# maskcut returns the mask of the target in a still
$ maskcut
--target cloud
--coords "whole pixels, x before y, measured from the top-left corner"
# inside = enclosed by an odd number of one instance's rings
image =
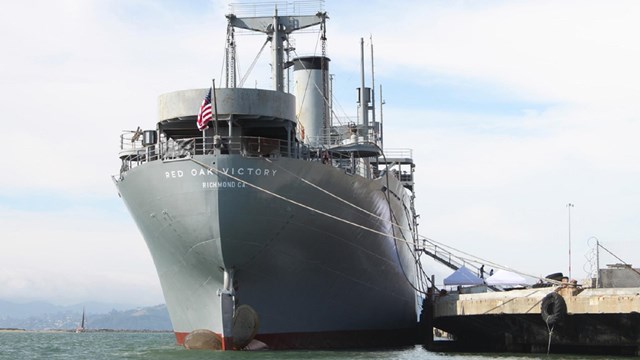
[[[404,99],[391,97],[398,89],[386,88],[385,120],[387,124],[385,145],[402,147],[415,143],[414,155],[417,162],[417,206],[421,215],[421,233],[459,248],[498,262],[543,273],[542,269],[567,271],[568,229],[566,202],[577,203],[573,216],[573,271],[583,277],[583,254],[589,250],[585,240],[594,235],[604,238],[633,264],[639,261],[629,249],[637,249],[634,239],[638,237],[632,214],[638,210],[639,201],[633,195],[633,184],[639,180],[640,150],[635,135],[639,129],[638,102],[632,99],[638,92],[640,73],[635,65],[640,58],[640,48],[633,38],[639,26],[633,19],[640,9],[635,2],[535,2],[495,2],[463,5],[432,3],[412,4],[421,17],[408,17],[399,22],[384,22],[382,34],[374,34],[378,80],[383,83],[391,77],[406,79],[406,90],[428,97],[433,94],[433,85],[444,84],[443,91],[464,91],[465,96],[481,101],[503,102],[514,109],[505,116],[498,107],[478,113],[458,101],[441,108],[421,106],[419,102],[401,107]],[[537,104],[534,109],[528,108],[527,101]]]
[[[151,258],[144,242],[132,221],[121,215],[95,208],[71,206],[63,209],[45,210],[17,210],[0,208],[0,224],[3,242],[0,257],[0,297],[11,298],[44,298],[57,302],[80,301],[102,298],[120,302],[136,304],[143,301],[147,304],[162,302],[158,281]]]
[[[587,250],[586,239],[594,235],[638,264],[636,217],[640,202],[633,192],[640,179],[639,130],[640,45],[634,37],[640,32],[640,5],[632,1],[542,1],[510,2],[375,1],[363,16],[352,16],[356,3],[329,2],[328,47],[340,114],[355,115],[354,90],[359,84],[359,39],[373,37],[377,84],[384,85],[386,147],[413,147],[417,168],[417,205],[424,235],[501,263],[542,275],[566,268],[567,223],[566,202],[573,202],[574,265]],[[115,188],[109,178],[121,167],[117,158],[120,130],[155,127],[158,95],[167,91],[208,86],[212,77],[221,78],[227,10],[222,1],[202,1],[194,4],[148,1],[26,1],[7,4],[0,16],[0,46],[8,55],[0,58],[0,96],[3,100],[3,155],[0,159],[0,216],[2,242],[0,296],[36,294],[69,299],[94,293],[124,299],[144,293],[159,295],[159,287],[148,250],[123,205],[114,211]],[[243,76],[264,40],[263,36],[242,36],[238,55]],[[268,50],[247,79],[248,87],[270,87]],[[317,35],[297,35],[297,53],[304,56],[318,49]],[[60,202],[54,212],[34,205],[44,202]],[[13,205],[15,198],[34,207]],[[311,38],[310,46],[303,46],[303,37]]]
[[[224,23],[206,21],[217,12],[198,17],[200,22],[192,22],[181,12],[176,13],[148,2],[136,3],[149,19],[144,24],[150,27],[138,28],[138,18],[119,14],[129,10],[127,5],[116,2],[71,2],[37,2],[38,11],[32,11],[33,3],[16,3],[3,15],[2,34],[19,34],[0,38],[0,47],[11,50],[14,55],[1,58],[0,77],[3,81],[0,94],[6,102],[3,110],[6,121],[4,129],[11,155],[0,158],[0,166],[10,170],[0,180],[1,188],[20,188],[26,191],[33,187],[69,192],[111,192],[109,176],[118,171],[117,151],[120,131],[137,127],[155,127],[158,94],[180,88],[206,86],[212,74],[210,59],[215,48],[204,45],[210,43],[210,33],[220,33],[220,51],[223,47]],[[33,23],[45,24],[46,32],[39,27],[32,27]]]
[[[566,203],[571,202],[577,204],[573,211],[573,275],[581,279],[584,275],[584,254],[590,250],[586,241],[592,236],[603,238],[629,263],[640,261],[633,254],[640,250],[635,239],[639,236],[633,216],[640,203],[633,190],[640,177],[637,167],[640,162],[638,143],[635,138],[640,123],[621,116],[610,122],[597,120],[606,114],[583,111],[578,108],[554,109],[532,115],[496,117],[488,115],[475,117],[471,114],[410,111],[389,107],[389,112],[384,118],[412,118],[416,123],[423,119],[428,125],[416,125],[421,131],[407,131],[398,125],[388,130],[387,147],[404,147],[408,144],[422,144],[413,150],[417,165],[416,175],[417,208],[421,216],[420,234],[489,260],[538,275],[561,271],[567,272],[568,226]],[[608,263],[617,261],[609,256]],[[457,125],[441,125],[450,122]]]
[[[640,12],[640,5],[632,1],[605,2],[595,1],[541,1],[507,2],[494,1],[478,3],[406,2],[401,4],[413,14],[397,19],[390,19],[387,14],[399,4],[379,2],[380,10],[365,18],[353,19],[357,24],[336,20],[340,35],[336,52],[351,54],[342,59],[353,66],[355,43],[342,40],[363,37],[362,31],[370,31],[373,35],[378,73],[396,76],[410,71],[412,75],[407,81],[434,81],[434,74],[458,81],[478,81],[498,89],[506,96],[515,96],[532,101],[587,105],[614,104],[636,107],[633,97],[640,85],[640,74],[634,69],[640,58],[640,48],[634,38],[640,27],[635,19]]]
[[[567,103],[589,104],[593,101],[623,103],[629,102],[629,96],[618,96],[638,89],[638,73],[632,70],[640,57],[640,47],[631,45],[638,26],[631,15],[640,11],[638,4],[626,2],[609,3],[595,2],[565,2],[561,4],[550,1],[543,2],[505,3],[498,6],[469,10],[449,9],[437,14],[438,20],[425,30],[426,37],[423,49],[432,51],[425,57],[415,57],[447,73],[501,83],[504,87],[525,97]]]

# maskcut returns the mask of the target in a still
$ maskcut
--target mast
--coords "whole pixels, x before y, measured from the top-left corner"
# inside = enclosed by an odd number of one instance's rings
[[[370,98],[370,88],[365,87],[365,68],[364,45],[364,39],[361,37],[360,51],[361,49],[361,85],[359,89],[359,115],[362,126],[360,132],[364,142],[369,142],[369,121],[368,117]],[[361,158],[361,168],[360,172],[363,177],[369,178],[370,174],[370,159],[366,158]]]
[[[284,38],[280,35],[281,27],[278,18],[278,11],[276,7],[275,12],[275,16],[273,17],[271,42],[272,62],[273,86],[276,91],[284,92],[284,66],[283,59],[284,47],[283,49]]]
[[[377,131],[375,126],[376,122],[375,101],[375,85],[374,62],[374,51],[373,44],[372,35],[370,35],[371,63],[371,104],[370,108],[372,112],[372,122],[374,125],[374,142],[378,144],[378,136]]]
[[[383,98],[382,91],[382,85],[380,85],[380,95],[379,93],[380,99],[380,135],[379,133],[380,141],[380,148],[384,150],[384,136],[383,138],[384,133],[383,112],[383,105],[385,105],[385,102]]]
[[[84,330],[85,326],[85,309],[83,306],[83,311],[82,316],[80,328],[83,330]]]
[[[235,27],[265,33],[271,41],[272,70],[273,86],[274,90],[284,92],[284,71],[285,67],[284,58],[284,42],[292,32],[312,26],[321,24],[324,26],[327,16],[325,12],[319,12],[315,15],[297,16],[290,15],[279,16],[276,8],[274,17],[237,17],[233,14],[227,15],[228,23],[230,27]]]
[[[596,237],[596,288],[600,288],[601,287],[599,270],[600,264],[599,250],[600,246],[599,241]]]
[[[227,29],[227,44],[225,54],[226,88],[236,88],[236,45],[235,43],[234,28],[228,24]]]
[[[78,333],[83,332],[85,329],[85,307],[83,307],[82,318],[81,317],[81,322],[77,328],[76,328],[75,332]]]
[[[327,137],[322,140],[330,142],[330,130],[327,134],[326,130],[330,129],[331,123],[330,116],[331,110],[330,99],[332,95],[329,89],[329,79],[330,75],[328,73],[326,51],[327,36],[326,35],[326,24],[322,22],[321,27],[322,32],[321,39],[321,45],[322,49],[321,60],[321,71],[325,72],[326,74],[322,76],[322,91],[325,103],[323,107],[323,124],[324,132],[323,137],[326,136]]]
[[[359,115],[362,126],[362,135],[365,142],[368,140],[368,109],[369,97],[368,90],[365,86],[365,78],[364,55],[364,40],[362,37],[360,46],[361,50],[361,84],[359,93],[360,93]]]

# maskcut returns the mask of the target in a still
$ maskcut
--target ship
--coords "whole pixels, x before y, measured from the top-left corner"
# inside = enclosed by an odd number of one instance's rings
[[[155,265],[178,345],[185,345],[191,335],[206,332],[214,334],[220,350],[251,348],[256,341],[268,349],[324,349],[394,347],[414,344],[420,303],[417,294],[421,269],[417,255],[418,239],[414,187],[414,165],[411,149],[382,149],[382,121],[375,119],[374,90],[365,86],[364,43],[361,37],[361,82],[358,88],[357,121],[341,121],[332,108],[328,55],[323,51],[317,55],[292,57],[291,33],[316,28],[325,50],[327,13],[321,10],[306,16],[278,7],[268,15],[243,16],[233,9],[227,16],[224,87],[209,80],[210,87],[182,90],[159,95],[156,128],[138,127],[120,136],[121,169],[113,178],[118,192],[141,233]],[[236,67],[236,31],[261,33],[270,44],[272,89],[239,87]],[[211,120],[200,129],[204,108]]]

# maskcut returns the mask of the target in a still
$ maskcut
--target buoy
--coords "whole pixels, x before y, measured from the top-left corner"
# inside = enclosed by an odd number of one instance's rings
[[[249,305],[244,304],[237,307],[233,319],[233,327],[232,331],[233,339],[233,345],[235,349],[242,349],[248,346],[254,338],[258,330],[259,324],[259,319],[255,310]]]
[[[220,350],[222,347],[220,336],[216,334],[212,331],[207,329],[198,329],[189,333],[186,337],[184,341],[184,347],[187,349],[199,349],[216,350]]]

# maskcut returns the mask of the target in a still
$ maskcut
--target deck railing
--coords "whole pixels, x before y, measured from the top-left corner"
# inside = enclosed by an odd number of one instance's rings
[[[199,137],[176,139],[166,137],[162,134],[156,144],[145,144],[140,131],[127,131],[120,135],[120,157],[122,161],[121,174],[144,163],[157,160],[168,161],[189,157],[194,155],[213,154],[216,148],[223,154],[237,154],[247,157],[287,157],[298,158],[310,161],[322,162],[355,174],[361,172],[360,167],[371,166],[361,162],[353,162],[347,155],[343,158],[335,153],[328,157],[327,147],[311,148],[305,145],[272,138],[243,136],[214,138],[210,137],[205,138]],[[410,149],[387,149],[386,154],[387,158],[410,158],[412,154]],[[372,174],[377,177],[381,172],[377,169],[373,169]]]
[[[406,148],[390,148],[384,150],[385,155],[387,159],[398,158],[409,159],[413,158],[412,153],[412,149]]]
[[[120,146],[120,157],[127,168],[132,168],[146,162],[160,160],[173,160],[188,157],[193,155],[212,154],[217,147],[222,154],[238,154],[248,157],[294,157],[300,151],[292,146],[286,141],[278,139],[259,137],[240,136],[236,137],[222,137],[218,139],[197,137],[193,138],[173,139],[162,136],[157,144],[144,144],[142,138],[135,132],[126,132],[121,135]],[[214,141],[219,142],[214,145]]]

